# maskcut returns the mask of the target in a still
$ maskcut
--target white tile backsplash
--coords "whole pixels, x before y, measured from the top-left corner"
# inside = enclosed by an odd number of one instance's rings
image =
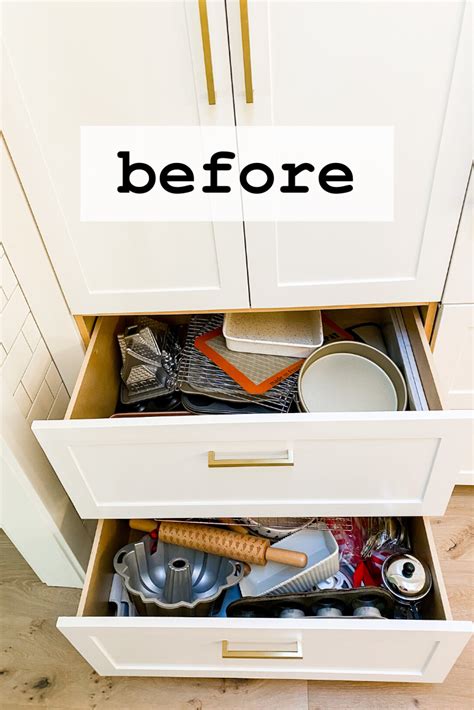
[[[50,412],[49,411],[48,419],[53,420],[57,419],[59,420],[63,419],[69,402],[69,397],[64,385],[61,383],[59,391],[56,397]]]
[[[53,395],[56,396],[59,390],[62,381],[58,371],[54,363],[52,361],[46,374],[46,381]]]
[[[63,419],[69,400],[69,396],[38,327],[2,245],[0,245],[1,286],[0,291],[0,303],[2,307],[0,315],[0,372],[5,385],[13,396],[25,418],[30,423],[35,419]]]
[[[43,381],[27,417],[27,421],[31,423],[33,421],[37,419],[46,419],[51,409],[54,402],[54,398],[45,380]]]
[[[14,394],[14,400],[18,405],[21,411],[25,418],[26,418],[32,406],[32,402],[23,386],[20,382]]]
[[[1,342],[4,346],[7,352],[9,352],[29,313],[29,307],[18,284],[14,290],[5,307],[0,315],[0,336]]]
[[[0,284],[7,298],[10,299],[17,285],[17,280],[9,261],[4,253],[0,259]]]
[[[15,392],[32,358],[32,352],[21,332],[20,332],[17,337],[5,360],[2,370],[3,378],[6,384],[12,393]]]
[[[43,340],[40,340],[34,352],[30,362],[22,378],[23,385],[31,399],[34,400],[39,390],[41,385],[45,378],[52,359],[46,346]]]
[[[23,323],[22,331],[31,349],[34,350],[38,344],[41,338],[41,334],[31,313],[27,317],[24,324]]]

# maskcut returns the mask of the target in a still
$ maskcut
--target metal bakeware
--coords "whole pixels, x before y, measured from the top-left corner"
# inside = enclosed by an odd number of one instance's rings
[[[331,390],[335,401],[344,400],[344,390],[351,384],[357,387],[355,391],[358,399],[358,406],[356,410],[347,409],[345,405],[340,411],[372,411],[362,399],[364,388],[375,387],[382,388],[380,393],[385,392],[387,385],[392,388],[394,397],[394,410],[405,411],[407,403],[407,387],[402,374],[396,364],[387,356],[379,350],[366,344],[352,341],[336,341],[324,346],[312,354],[305,362],[299,373],[298,386],[298,394],[299,408],[303,411],[339,411],[335,404],[327,405],[331,398]],[[319,396],[322,402],[315,408],[311,408],[305,400],[305,392],[307,385],[308,374],[326,358],[350,357],[352,362],[366,362],[375,368],[374,373],[379,372],[377,379],[371,378],[364,379],[363,374],[359,374],[362,379],[350,380],[351,371],[344,364],[338,369],[337,379],[334,370],[331,380],[326,380],[323,388],[325,392],[311,392],[311,400],[317,400]],[[372,391],[367,390],[367,402]],[[383,385],[380,379],[380,374],[384,378]]]
[[[148,535],[138,542],[129,544],[119,549],[114,559],[114,569],[122,578],[126,588],[139,613],[146,616],[168,615],[173,616],[204,616],[209,613],[214,602],[224,590],[238,583],[243,578],[244,568],[242,563],[214,555],[174,545],[158,542],[153,552],[154,540]]]

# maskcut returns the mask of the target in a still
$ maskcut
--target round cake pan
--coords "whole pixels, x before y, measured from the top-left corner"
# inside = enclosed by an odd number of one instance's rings
[[[298,383],[298,397],[301,410],[307,412],[342,411],[404,411],[407,405],[407,391],[404,378],[396,364],[386,355],[377,349],[366,344],[352,341],[337,341],[324,346],[308,357],[300,371]],[[321,392],[318,392],[318,380],[323,377]],[[310,390],[311,382],[315,388]],[[321,360],[321,366],[316,365]]]

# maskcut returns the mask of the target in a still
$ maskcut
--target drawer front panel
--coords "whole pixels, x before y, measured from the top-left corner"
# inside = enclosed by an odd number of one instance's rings
[[[57,626],[99,674],[110,675],[275,678],[433,682],[442,681],[469,638],[470,624],[463,622],[440,621],[310,620],[297,624],[291,620],[195,619],[154,619],[140,618],[122,619],[90,617],[88,618],[60,618]]]
[[[471,434],[471,420],[468,412],[406,412],[348,415],[289,415],[215,416],[121,420],[72,420],[61,422],[35,422],[34,431],[80,515],[85,518],[250,515],[347,515],[396,514],[405,515],[442,514],[448,502],[456,476],[461,467],[461,454]],[[215,452],[215,461],[209,459],[210,452]]]

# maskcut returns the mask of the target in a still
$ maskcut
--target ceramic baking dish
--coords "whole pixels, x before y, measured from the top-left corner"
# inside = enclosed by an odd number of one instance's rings
[[[305,358],[322,345],[324,339],[321,315],[321,311],[288,311],[244,313],[229,313],[224,316],[223,333],[228,348],[235,351]]]

